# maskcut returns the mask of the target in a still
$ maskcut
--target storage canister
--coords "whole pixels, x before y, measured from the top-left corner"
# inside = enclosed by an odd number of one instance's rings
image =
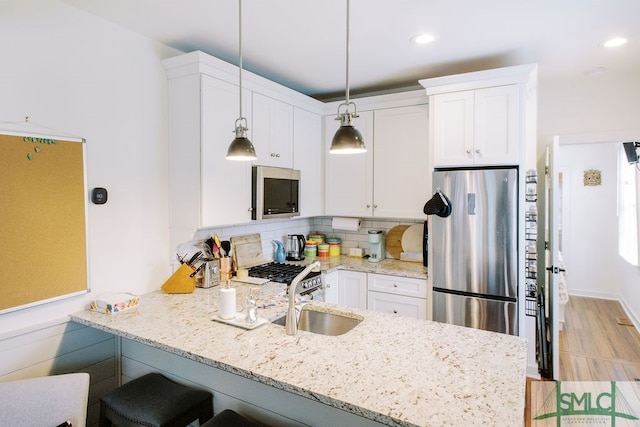
[[[329,244],[323,243],[321,243],[317,245],[318,247],[318,257],[323,258],[329,257]]]
[[[317,244],[315,241],[309,242],[311,241],[307,241],[305,246],[304,249],[304,256],[310,258],[315,258],[317,254]]]
[[[341,239],[337,237],[328,237],[326,240],[329,245],[329,255],[330,257],[335,256],[340,256],[341,252]]]

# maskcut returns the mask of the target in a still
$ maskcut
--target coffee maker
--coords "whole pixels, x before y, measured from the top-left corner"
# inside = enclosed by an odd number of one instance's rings
[[[385,259],[385,237],[383,231],[379,230],[368,230],[368,238],[370,245],[370,249],[371,253],[369,257],[369,262],[379,262]]]
[[[306,240],[304,236],[299,234],[291,234],[287,236],[287,255],[286,260],[291,261],[300,261],[305,259],[304,254],[304,248],[306,244]]]

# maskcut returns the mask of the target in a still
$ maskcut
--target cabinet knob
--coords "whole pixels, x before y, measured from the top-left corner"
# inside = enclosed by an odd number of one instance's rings
[[[272,153],[269,155],[273,158],[279,158],[280,156],[280,154],[278,153]]]
[[[326,284],[326,286],[325,284],[326,288],[331,288],[331,284]]]
[[[476,154],[480,154],[480,149],[477,149],[475,150]]]
[[[368,204],[367,203],[366,208],[370,208],[371,206],[372,205]]]
[[[395,282],[393,285],[394,288],[397,288],[398,286]]]
[[[394,309],[393,312],[394,314],[398,314],[398,311]]]
[[[471,149],[467,149],[466,152],[467,154],[471,154]]]
[[[374,209],[377,208],[379,207],[377,206],[379,205],[375,204],[373,205]]]

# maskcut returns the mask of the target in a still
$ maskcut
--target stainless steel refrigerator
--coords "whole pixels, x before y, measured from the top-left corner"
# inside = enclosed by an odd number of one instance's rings
[[[433,320],[463,326],[517,335],[518,259],[518,170],[514,168],[485,168],[481,169],[437,169],[433,176],[433,186],[449,199],[452,213],[446,217],[432,216],[429,243],[429,248],[433,255],[430,272],[433,276]]]

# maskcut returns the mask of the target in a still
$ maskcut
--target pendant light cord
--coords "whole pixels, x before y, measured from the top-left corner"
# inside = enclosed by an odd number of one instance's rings
[[[350,88],[349,85],[349,64],[350,42],[350,0],[347,0],[346,21],[346,96],[347,112],[349,107],[349,92]]]
[[[242,0],[239,0],[239,107],[240,119],[243,119],[242,108],[242,77],[243,63],[242,56],[243,58],[242,52],[243,54],[242,47]]]

